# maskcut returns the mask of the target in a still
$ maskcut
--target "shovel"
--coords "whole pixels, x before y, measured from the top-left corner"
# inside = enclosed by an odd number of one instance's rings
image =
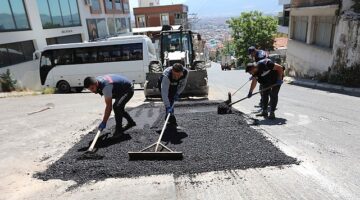
[[[252,81],[252,78],[247,81],[239,88],[232,94],[229,92],[228,93],[228,100],[225,102],[228,102],[230,104],[232,101],[232,97],[246,85],[247,85],[248,82]]]
[[[103,158],[104,156],[99,155],[95,153],[94,148],[97,141],[102,131],[101,131],[98,129],[96,134],[90,146],[87,151],[78,158],[76,159],[81,160],[98,160]]]
[[[246,99],[248,99],[248,97],[245,97],[232,103],[227,101],[223,102],[224,103],[219,104],[217,111],[218,111],[218,114],[230,114],[232,113],[231,106],[240,102]],[[275,84],[271,86],[270,86],[259,91],[253,94],[252,96],[259,94],[272,88],[278,85],[279,84]]]

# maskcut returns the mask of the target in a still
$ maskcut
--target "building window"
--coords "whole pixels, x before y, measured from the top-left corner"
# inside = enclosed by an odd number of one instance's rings
[[[3,44],[0,45],[0,67],[4,67],[17,64],[24,62],[29,61],[33,59],[33,54],[35,50],[34,46],[33,41],[29,40],[31,41],[26,41],[13,43]]]
[[[335,17],[331,16],[318,16],[320,17],[315,17],[314,36],[314,44],[319,46],[328,48],[332,48],[333,44],[334,37],[335,31]]]
[[[104,18],[99,18],[101,19],[87,19],[87,24],[89,36],[89,40],[92,41],[100,38],[104,38],[108,36],[106,22]]]
[[[67,27],[77,26],[81,26],[79,13],[78,9],[78,5],[76,0],[37,0],[40,15],[42,23],[44,29],[54,28]]]
[[[129,30],[130,24],[128,24],[128,20],[125,18],[116,18],[115,21],[116,21],[115,25],[116,29],[116,33],[121,33],[119,34],[130,32],[130,28]]]
[[[306,42],[307,37],[308,23],[308,17],[304,16],[294,16],[293,19],[293,24],[292,39],[297,40],[302,42]]]
[[[101,12],[101,6],[99,0],[91,0],[91,4],[90,11],[92,14],[100,14]]]
[[[129,14],[130,12],[129,0],[123,0],[123,9],[125,14]]]
[[[108,13],[123,13],[123,5],[122,0],[104,0],[105,8],[105,12]]]
[[[167,14],[161,14],[161,25],[170,25],[169,20],[169,15]]]
[[[25,30],[29,30],[30,28],[26,10],[24,4],[23,0],[1,0],[0,5],[0,32],[7,31]]]
[[[122,10],[120,11],[124,10],[122,8],[122,4],[121,0],[116,0],[114,1],[115,5],[115,10]]]
[[[147,27],[146,26],[145,16],[137,16],[137,20],[138,26],[139,28],[143,27]]]
[[[59,44],[76,43],[81,43],[82,41],[82,39],[81,34],[74,34],[76,35],[60,36],[61,37],[46,38],[47,45]]]
[[[115,28],[115,23],[114,18],[108,18],[107,21],[109,34],[112,35],[116,35]]]

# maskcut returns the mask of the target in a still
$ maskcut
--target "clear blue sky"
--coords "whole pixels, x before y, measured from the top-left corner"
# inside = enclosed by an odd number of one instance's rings
[[[183,3],[189,6],[189,13],[198,13],[199,16],[205,17],[228,16],[235,16],[240,15],[240,13],[244,11],[259,10],[267,14],[276,14],[282,10],[282,6],[278,5],[278,0],[159,0],[162,5],[168,4],[172,4]],[[138,0],[130,0],[131,9],[138,6]]]

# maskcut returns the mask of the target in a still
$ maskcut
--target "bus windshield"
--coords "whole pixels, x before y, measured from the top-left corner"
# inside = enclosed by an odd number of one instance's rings
[[[190,41],[189,34],[177,33],[169,33],[168,35],[164,35],[164,36],[162,39],[162,48],[165,53],[165,51],[169,52],[182,51],[190,50],[189,45]]]

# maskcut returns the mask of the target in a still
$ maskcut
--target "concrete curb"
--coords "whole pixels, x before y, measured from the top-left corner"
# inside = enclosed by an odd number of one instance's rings
[[[29,96],[38,95],[42,94],[41,92],[37,92],[31,91],[29,92],[0,92],[0,98],[16,97]]]
[[[287,83],[293,85],[301,86],[318,89],[320,90],[335,91],[341,93],[345,93],[357,96],[360,96],[360,88],[354,88],[346,87],[338,85],[329,84],[325,83],[320,83],[316,81],[312,80],[298,79],[296,79],[292,77],[285,77],[284,80]]]

